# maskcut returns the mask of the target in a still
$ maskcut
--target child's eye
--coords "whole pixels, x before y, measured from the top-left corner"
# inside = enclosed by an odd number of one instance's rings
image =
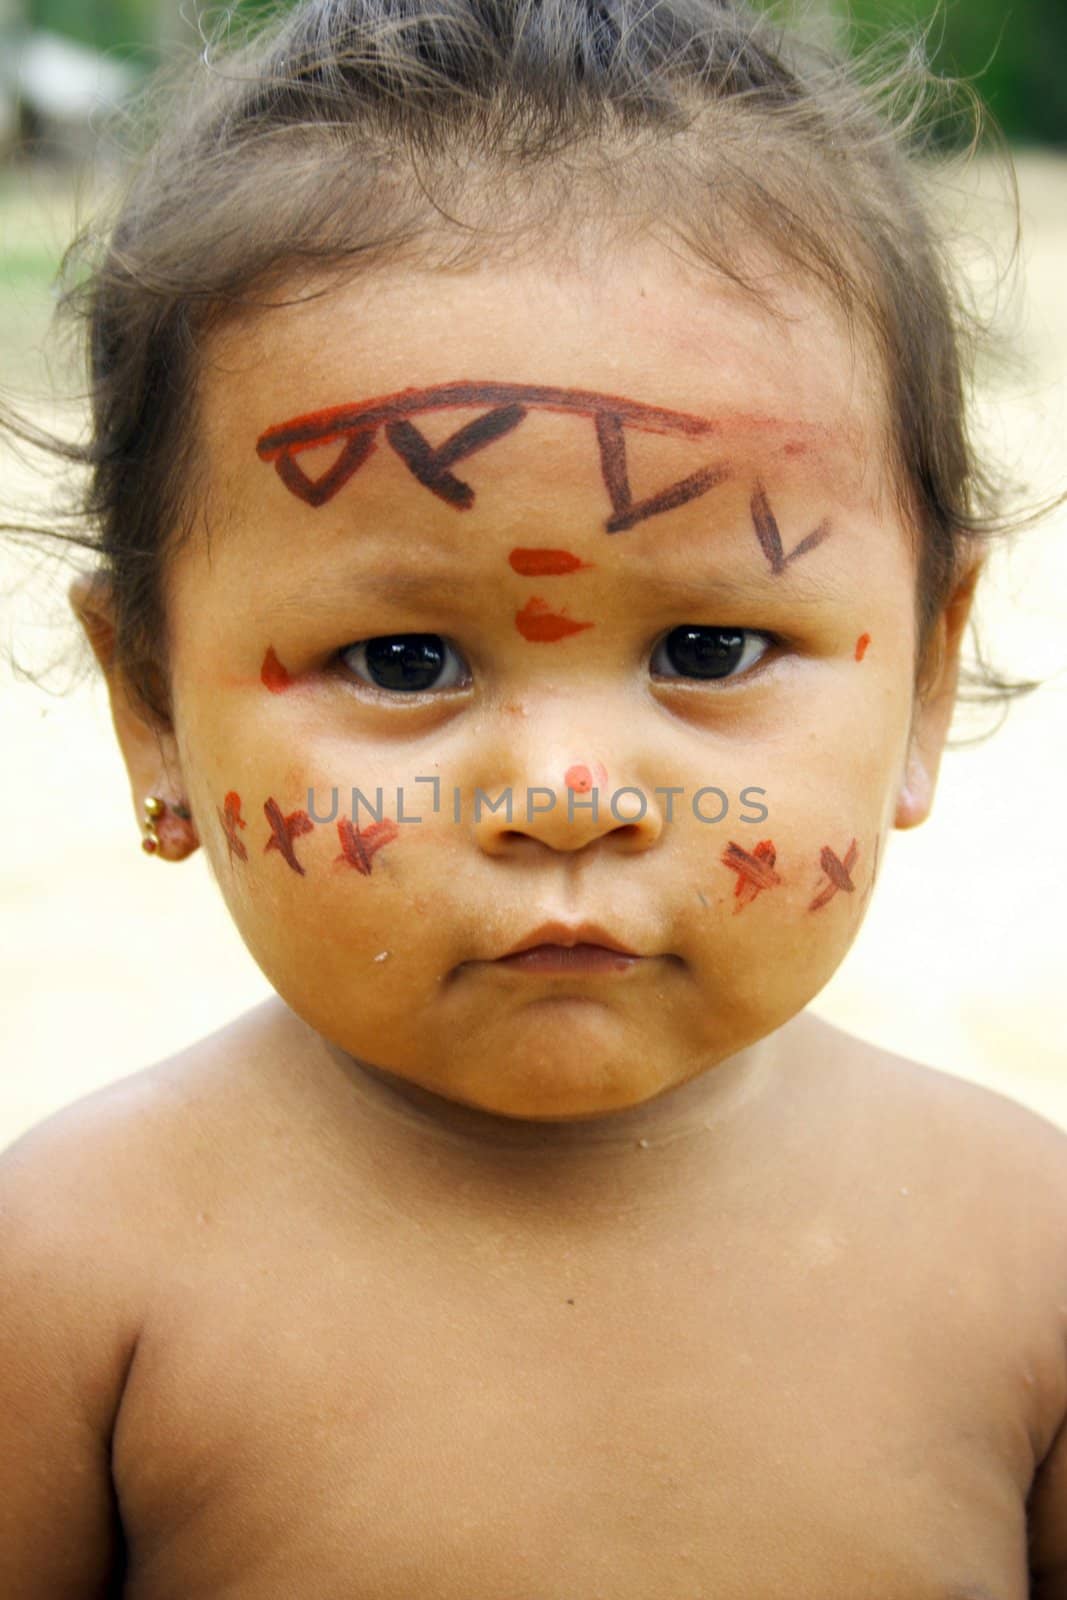
[[[467,685],[469,675],[461,659],[439,635],[428,633],[412,633],[376,637],[349,645],[338,653],[338,657],[358,678],[367,673],[373,686],[389,691],[418,692],[434,688],[450,688]]]
[[[771,634],[729,626],[683,625],[673,630],[660,641],[652,655],[651,671],[662,676],[673,676],[668,667],[659,664],[663,659],[680,674],[701,680],[719,680],[740,676],[756,663],[777,642]]]

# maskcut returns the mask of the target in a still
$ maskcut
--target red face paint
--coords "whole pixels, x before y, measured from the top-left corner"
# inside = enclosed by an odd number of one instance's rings
[[[756,899],[761,892],[781,884],[782,880],[774,869],[776,861],[776,848],[770,840],[759,843],[751,854],[733,842],[729,843],[720,858],[725,865],[738,874],[735,890],[736,901],[735,914]]]
[[[564,613],[552,611],[545,600],[539,597],[531,597],[521,611],[515,614],[515,624],[522,636],[532,642],[555,642],[594,626],[594,622],[575,622]]]
[[[340,818],[337,825],[342,852],[335,860],[345,861],[363,875],[370,875],[372,870],[372,858],[377,851],[398,837],[398,825],[391,819],[382,819],[361,830],[348,819]]]
[[[292,686],[293,680],[276,655],[273,647],[269,646],[265,654],[261,670],[261,682],[273,693],[280,693]]]
[[[840,890],[851,894],[856,890],[851,874],[858,858],[858,849],[857,840],[853,839],[842,862],[828,846],[822,849],[820,859],[822,869],[828,880],[827,884],[810,904],[809,911],[817,911],[830,902]]]
[[[225,796],[224,809],[217,808],[217,813],[227,839],[229,859],[232,863],[234,856],[243,861],[247,861],[247,850],[242,840],[238,837],[237,830],[246,828],[247,824],[240,814],[241,806],[241,797],[236,791],[230,791]]]
[[[602,763],[595,762],[592,771],[586,764],[576,764],[568,768],[564,776],[564,785],[573,792],[583,793],[589,792],[595,785],[599,788],[606,788],[608,781],[607,771]]]
[[[871,634],[865,633],[858,638],[855,648],[855,658],[857,662],[862,662],[869,646],[871,642]]]
[[[541,547],[518,547],[509,552],[508,561],[513,570],[524,576],[539,576],[567,574],[578,570],[591,569],[594,564],[585,562],[566,550]]]
[[[272,798],[264,803],[264,812],[271,827],[272,833],[264,848],[265,853],[273,849],[278,850],[291,868],[300,875],[305,875],[305,870],[296,857],[292,842],[294,838],[312,832],[315,826],[305,811],[300,810],[285,816],[276,801]]]
[[[272,463],[289,490],[315,509],[330,500],[374,452],[378,428],[417,481],[454,509],[467,510],[474,504],[474,490],[450,471],[455,463],[487,447],[519,426],[532,408],[593,420],[602,478],[611,500],[612,514],[605,525],[607,533],[618,533],[703,495],[729,477],[731,468],[722,462],[706,466],[637,503],[633,499],[629,479],[625,429],[630,428],[662,435],[713,439],[726,433],[791,431],[785,447],[797,453],[797,428],[814,438],[826,435],[826,429],[752,416],[718,421],[597,392],[561,387],[462,380],[423,388],[411,388],[355,405],[347,405],[300,416],[263,432],[256,445],[261,460]],[[434,447],[410,419],[423,413],[481,405],[491,408]],[[317,479],[308,478],[296,462],[299,452],[341,440],[342,452],[329,470]]]

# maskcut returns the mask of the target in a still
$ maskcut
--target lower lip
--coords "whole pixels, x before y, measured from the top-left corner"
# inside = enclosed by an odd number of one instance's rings
[[[498,960],[493,964],[523,971],[549,974],[602,973],[622,972],[633,968],[644,958],[624,954],[596,944],[578,944],[572,947],[544,944]]]

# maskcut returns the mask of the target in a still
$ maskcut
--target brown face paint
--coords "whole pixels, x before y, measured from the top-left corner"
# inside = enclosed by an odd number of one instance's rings
[[[568,551],[543,547],[518,547],[509,552],[508,561],[513,570],[523,576],[541,576],[566,574],[580,570],[592,569],[594,564],[585,562]]]
[[[865,633],[858,638],[855,648],[855,658],[857,662],[862,662],[869,646],[871,642],[871,634]]]
[[[602,475],[611,500],[612,515],[605,524],[607,533],[618,533],[703,495],[730,476],[729,464],[708,465],[640,502],[633,501],[628,474],[625,428],[698,440],[746,430],[767,434],[782,430],[786,424],[764,417],[731,418],[727,423],[592,391],[537,385],[462,381],[409,389],[354,405],[342,406],[300,416],[263,432],[256,445],[261,460],[273,463],[286,487],[311,507],[320,507],[336,494],[376,449],[374,434],[382,427],[387,441],[419,482],[454,509],[467,510],[474,504],[474,490],[449,470],[457,461],[484,448],[515,429],[532,408],[593,419]],[[492,409],[433,447],[409,419],[417,414],[486,404]],[[340,457],[319,479],[310,479],[296,463],[299,452],[342,440]],[[794,454],[807,447],[794,437],[780,447]],[[814,437],[827,431],[812,424],[804,430]]]
[[[596,625],[592,621],[575,622],[563,612],[554,612],[542,597],[530,597],[523,609],[515,614],[515,624],[522,636],[532,642],[555,642]]]
[[[273,693],[280,693],[292,686],[293,680],[276,655],[272,646],[268,646],[261,669],[261,682]]]
[[[780,575],[789,564],[821,543],[830,533],[830,523],[824,520],[815,530],[800,541],[789,554],[785,554],[779,528],[763,484],[757,480],[750,504],[753,523],[761,548],[769,563],[773,574]]]
[[[853,839],[842,862],[829,847],[824,847],[821,852],[820,860],[823,871],[829,881],[825,887],[810,904],[809,911],[817,911],[830,902],[840,890],[849,893],[855,892],[855,885],[850,875],[858,858],[857,840]]]
[[[776,861],[776,848],[770,840],[759,843],[751,854],[733,842],[729,843],[720,858],[723,864],[739,874],[735,889],[735,914],[756,899],[761,892],[781,884],[782,880],[774,869]]]
[[[345,861],[363,875],[370,876],[372,869],[372,858],[377,851],[398,837],[398,825],[391,818],[380,819],[361,831],[350,819],[340,818],[337,825],[342,852],[334,861]]]
[[[376,448],[372,435],[357,434],[348,441],[332,468],[315,480],[309,480],[288,452],[278,456],[275,463],[278,475],[289,490],[312,507],[317,508],[328,502],[348,481]]]
[[[296,858],[292,843],[293,839],[313,831],[315,825],[303,809],[286,816],[272,797],[264,803],[264,812],[271,827],[272,833],[264,848],[265,853],[276,848],[292,869],[301,875],[305,875],[305,869]]]
[[[224,798],[224,809],[217,808],[217,812],[227,839],[228,849],[228,857],[231,863],[235,855],[242,861],[247,861],[247,851],[243,842],[238,836],[236,830],[247,828],[247,822],[240,816],[241,804],[241,797],[236,791],[229,791]]]
[[[600,450],[602,474],[612,502],[614,515],[606,522],[607,533],[621,532],[652,516],[675,508],[706,493],[729,477],[729,468],[724,465],[706,467],[635,505],[629,485],[622,417],[618,413],[598,411],[595,418],[597,437]]]

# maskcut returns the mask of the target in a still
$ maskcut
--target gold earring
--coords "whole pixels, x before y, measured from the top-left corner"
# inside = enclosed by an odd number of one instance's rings
[[[144,816],[142,824],[144,835],[142,839],[142,848],[146,853],[153,854],[159,850],[159,839],[154,826],[166,809],[165,802],[159,797],[152,795],[144,799]]]

